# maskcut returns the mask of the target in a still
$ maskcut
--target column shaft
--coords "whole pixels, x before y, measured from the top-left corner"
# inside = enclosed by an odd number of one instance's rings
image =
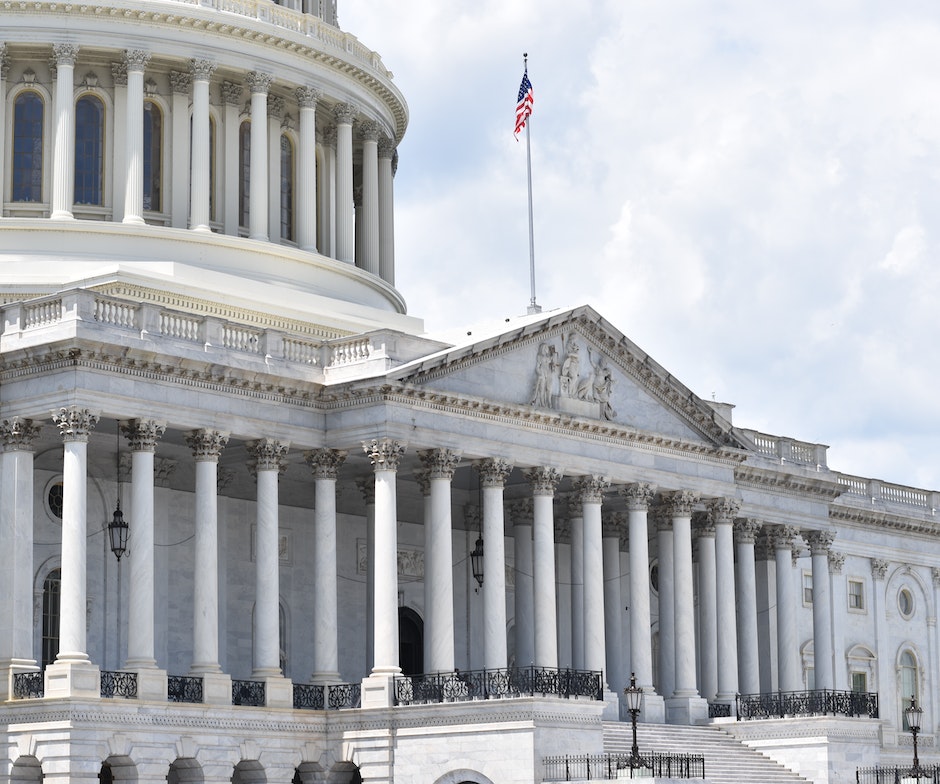
[[[778,673],[778,691],[797,691],[802,689],[796,619],[797,600],[794,589],[791,546],[792,539],[797,530],[785,526],[778,530],[774,541],[776,570],[777,643]]]
[[[74,66],[79,47],[69,44],[57,44],[53,48],[57,68],[55,96],[55,119],[53,147],[52,197],[50,218],[55,219],[71,219],[74,188]],[[60,646],[64,642],[60,633]]]
[[[359,266],[368,272],[378,276],[380,272],[379,200],[378,163],[378,145],[379,129],[377,123],[370,122],[363,124],[361,129],[362,149],[362,258],[357,260]]]
[[[300,111],[299,127],[300,167],[298,187],[297,222],[297,238],[299,247],[304,250],[317,251],[317,187],[316,156],[316,105],[320,93],[310,88],[299,88],[296,92]]]
[[[695,660],[695,637],[693,581],[691,539],[691,513],[674,512],[673,517],[674,572],[675,594],[675,624],[676,696],[693,696],[697,694]]]
[[[515,666],[529,666],[535,664],[535,647],[533,556],[533,542],[532,521],[521,516],[515,516],[513,529],[514,539],[515,587],[514,605],[515,623]]]
[[[718,671],[717,650],[718,646],[716,561],[714,528],[709,521],[704,521],[704,527],[696,530],[698,545],[699,622],[700,678],[702,696],[709,700],[714,700],[718,689]]]
[[[190,206],[191,211],[189,224],[191,229],[204,232],[210,231],[211,154],[209,88],[211,74],[215,66],[211,62],[204,60],[195,60],[192,64],[193,105],[192,120],[192,164]]]
[[[745,520],[735,526],[735,532],[737,536],[737,584],[736,588],[737,604],[737,627],[739,678],[739,690],[745,694],[756,694],[761,692],[757,613],[757,588],[755,558],[754,537],[761,524],[755,520]]]
[[[172,125],[171,135],[172,139],[168,152],[171,157],[171,225],[175,228],[186,228],[189,213],[191,128],[189,112],[189,97],[192,81],[191,73],[176,71],[170,71],[170,81],[173,92],[171,105]]]
[[[278,468],[263,469],[259,466],[257,473],[257,515],[255,549],[256,571],[256,592],[254,618],[253,677],[263,677],[281,674],[279,656],[278,511]]]
[[[737,634],[733,528],[734,518],[740,504],[730,499],[721,499],[710,504],[709,513],[715,525],[716,585],[717,669],[717,700],[730,705],[738,692]]]
[[[123,222],[125,211],[127,168],[126,130],[128,121],[127,86],[127,67],[125,61],[111,63],[111,68],[114,88],[114,123],[115,131],[113,143],[113,154],[115,162],[125,162],[125,166],[117,165],[112,167],[112,221],[117,222]],[[119,132],[121,128],[125,129],[124,133]]]
[[[379,227],[379,258],[380,274],[383,280],[394,286],[395,279],[394,240],[394,172],[393,168],[394,142],[388,139],[380,139],[378,151]]]
[[[630,609],[629,613],[630,627],[631,668],[644,692],[654,693],[653,677],[651,631],[648,526],[648,506],[652,496],[651,486],[644,484],[633,484],[623,491],[628,506],[630,585]]]
[[[553,498],[555,488],[560,478],[558,472],[550,468],[539,468],[529,472],[527,476],[533,484],[533,577],[535,648],[535,666],[553,668],[557,667],[557,630],[555,613],[554,536]]]
[[[833,539],[833,533],[826,531],[807,531],[804,536],[810,544],[812,557],[814,661],[815,677],[815,689],[834,689],[831,588],[829,569],[829,548]]]
[[[223,155],[225,187],[220,190],[220,195],[223,206],[223,217],[224,233],[236,237],[239,232],[239,211],[238,194],[239,172],[239,142],[240,120],[239,115],[242,87],[232,82],[223,81],[221,91],[224,104],[223,124],[224,142],[224,151]]]
[[[143,125],[144,69],[150,58],[146,52],[135,50],[126,52],[124,56],[127,67],[127,99],[125,117],[125,182],[123,223],[143,224]]]
[[[675,668],[676,629],[675,622],[674,551],[672,521],[662,512],[658,512],[658,560],[659,658],[659,690],[666,699],[671,698],[675,690],[676,683]]]
[[[571,624],[572,646],[572,666],[576,669],[585,669],[584,608],[584,526],[583,513],[578,503],[577,512],[570,518],[571,558]]]
[[[355,263],[355,229],[353,183],[352,126],[355,116],[355,108],[347,104],[341,104],[335,109],[336,125],[336,259],[348,263]]]
[[[604,616],[607,682],[614,693],[619,694],[627,684],[623,664],[623,650],[622,643],[623,633],[621,620],[622,604],[621,585],[620,532],[618,527],[605,526],[603,545]]]
[[[269,237],[268,214],[268,158],[269,154],[268,141],[267,99],[271,80],[267,75],[256,72],[249,72],[248,79],[251,91],[250,160],[249,227],[249,238],[267,241]]]
[[[148,446],[142,439],[133,445],[142,447],[132,452],[131,520],[133,524],[133,543],[129,550],[130,583],[129,594],[127,669],[156,668],[154,625],[154,458],[153,445]]]
[[[510,465],[504,461],[489,459],[477,464],[483,486],[483,523],[484,557],[483,611],[484,629],[484,669],[500,669],[508,666],[508,655],[506,625],[505,541],[503,491],[505,479],[511,469]]]

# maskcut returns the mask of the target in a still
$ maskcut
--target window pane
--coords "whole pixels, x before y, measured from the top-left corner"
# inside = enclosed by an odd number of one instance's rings
[[[42,668],[54,661],[59,649],[60,584],[61,580],[61,571],[57,569],[50,572],[43,583],[42,642]]]
[[[95,96],[85,96],[79,100],[76,106],[74,202],[78,204],[99,205],[103,204],[102,195],[103,131],[104,109],[102,102]]]
[[[867,686],[867,674],[862,672],[852,672],[852,691],[858,693],[864,693],[868,691]]]
[[[12,200],[20,202],[41,202],[43,125],[44,105],[40,96],[36,92],[26,91],[17,96],[14,106]]]
[[[280,204],[280,220],[281,226],[280,235],[283,240],[294,241],[293,222],[293,208],[294,172],[293,146],[287,135],[281,135]]]
[[[162,113],[159,107],[151,101],[146,101],[144,105],[144,140],[143,147],[144,151],[143,170],[143,210],[160,212],[162,208],[161,176],[162,168]]]

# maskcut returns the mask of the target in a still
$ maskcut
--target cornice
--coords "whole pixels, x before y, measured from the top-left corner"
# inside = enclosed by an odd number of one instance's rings
[[[933,521],[904,516],[874,509],[862,509],[838,505],[831,505],[829,511],[829,519],[835,522],[842,522],[883,528],[901,532],[940,537],[940,520]]]
[[[395,119],[395,139],[400,142],[408,125],[407,108],[403,97],[391,83],[391,73],[381,65],[380,57],[374,52],[373,68],[382,72],[377,76],[344,54],[360,46],[365,54],[367,49],[357,38],[314,17],[315,23],[328,29],[316,37],[292,30],[261,19],[246,17],[240,22],[238,15],[181,3],[178,14],[169,11],[165,3],[155,8],[135,3],[84,4],[49,0],[2,0],[0,4],[0,12],[26,15],[53,14],[62,17],[87,17],[99,21],[111,18],[159,27],[215,34],[226,37],[221,47],[233,52],[240,51],[236,40],[254,41],[278,50],[301,56],[325,66],[355,81],[378,98]],[[200,11],[218,15],[218,19],[193,16]],[[305,42],[311,39],[321,46],[334,43],[334,47],[323,49]],[[306,28],[299,12],[299,27]]]
[[[384,403],[391,403],[480,419],[506,424],[539,429],[550,433],[614,444],[629,444],[641,449],[674,455],[678,453],[700,459],[704,458],[726,466],[734,466],[746,460],[746,454],[736,449],[719,447],[703,442],[690,441],[638,430],[602,420],[584,419],[564,413],[539,409],[523,405],[490,402],[481,398],[451,394],[405,384],[386,384],[378,386],[344,386],[322,390],[320,400],[324,411]]]
[[[747,486],[766,491],[798,496],[815,496],[821,500],[830,501],[840,496],[846,489],[835,480],[806,477],[777,470],[765,469],[743,464],[735,468],[735,484],[742,486]]]

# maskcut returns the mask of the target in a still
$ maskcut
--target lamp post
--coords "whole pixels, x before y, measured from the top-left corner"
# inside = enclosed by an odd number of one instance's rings
[[[637,717],[641,709],[642,689],[636,685],[636,680],[635,673],[631,673],[630,686],[624,689],[628,709],[631,715],[632,729],[632,748],[629,763],[632,779],[632,771],[637,768],[646,766],[639,753],[637,741]]]
[[[918,780],[921,776],[921,769],[919,763],[917,741],[917,736],[921,728],[923,709],[917,705],[915,696],[912,694],[910,706],[905,711],[907,722],[913,738],[913,760],[912,777]]]

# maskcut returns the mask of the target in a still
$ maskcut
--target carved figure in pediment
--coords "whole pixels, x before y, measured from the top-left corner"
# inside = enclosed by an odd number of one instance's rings
[[[560,377],[560,396],[569,398],[576,397],[578,387],[580,370],[580,348],[575,338],[575,334],[571,333],[568,337],[565,347],[566,354],[562,365]]]
[[[536,406],[545,407],[551,407],[553,381],[558,368],[557,355],[555,347],[543,342],[539,346],[536,363],[536,377],[534,393],[531,404]]]
[[[598,403],[601,415],[604,419],[611,420],[617,415],[610,404],[610,397],[613,384],[613,374],[603,354],[599,352],[595,361],[589,347],[588,352],[589,360],[592,365],[592,373],[580,381],[577,395],[579,399]]]

